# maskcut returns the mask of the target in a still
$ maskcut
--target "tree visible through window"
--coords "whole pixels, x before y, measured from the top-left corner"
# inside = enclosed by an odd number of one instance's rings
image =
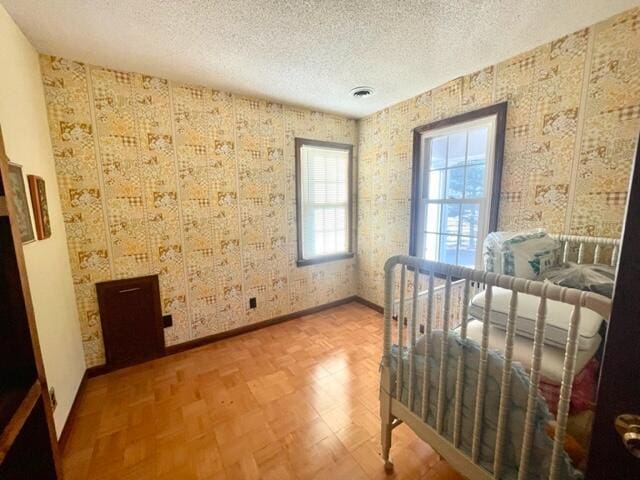
[[[497,216],[497,196],[500,183],[494,180],[500,176],[503,141],[504,119],[507,104],[499,105],[416,129],[420,148],[414,161],[414,181],[412,227],[412,254],[431,260],[471,267],[481,266],[481,243],[488,232],[494,229]]]

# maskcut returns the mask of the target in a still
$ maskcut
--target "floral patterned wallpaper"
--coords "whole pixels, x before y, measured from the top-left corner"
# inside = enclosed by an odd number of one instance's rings
[[[295,136],[357,145],[357,126],[354,120],[249,98],[134,73],[119,72],[43,55],[41,62],[52,139],[86,357],[89,367],[105,362],[95,287],[97,281],[159,273],[163,313],[173,315],[173,326],[164,330],[167,345],[172,345],[347,297],[355,293],[355,259],[296,268],[294,141]],[[249,297],[257,297],[257,309],[248,309]]]
[[[605,236],[620,236],[631,166],[640,128],[640,8],[634,8],[617,16],[477,72],[453,80],[439,87],[359,120],[358,231],[358,295],[380,305],[383,301],[383,263],[390,255],[408,252],[412,153],[412,129],[436,120],[506,100],[509,102],[499,218],[499,229],[506,230],[544,227],[553,232]]]
[[[383,263],[390,255],[408,252],[413,127],[504,100],[509,101],[499,229],[519,229],[542,226],[551,231],[591,235],[616,236],[620,234],[632,159],[640,124],[640,7],[467,76],[462,77],[357,121],[130,72],[118,72],[43,54],[41,62],[51,132],[87,362],[91,366],[105,362],[94,283],[116,278],[159,273],[163,312],[173,314],[173,326],[165,330],[166,344],[172,345],[356,294],[381,305],[383,301]],[[355,144],[358,158],[358,231],[356,259],[296,268],[294,141],[295,136]],[[257,297],[258,309],[248,309],[248,298]]]

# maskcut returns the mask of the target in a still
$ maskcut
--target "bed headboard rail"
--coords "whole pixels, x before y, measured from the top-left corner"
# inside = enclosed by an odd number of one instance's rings
[[[606,263],[612,266],[616,266],[620,242],[619,239],[604,237],[595,237],[571,235],[559,234],[550,234],[551,237],[559,241],[562,245],[562,262],[570,261],[574,256],[578,264],[587,263]],[[577,249],[577,254],[571,251]]]
[[[611,299],[594,293],[563,287],[546,282],[534,281],[406,256],[398,255],[387,259],[385,270],[383,368],[391,365],[392,337],[396,337],[399,346],[396,382],[390,389],[395,400],[402,402],[402,370],[401,351],[405,345],[408,351],[409,387],[406,407],[425,421],[430,414],[435,418],[435,429],[438,435],[442,435],[448,355],[448,331],[453,327],[452,320],[459,320],[459,334],[465,340],[467,335],[467,308],[472,292],[482,284],[485,289],[485,297],[475,407],[473,414],[473,429],[471,455],[465,458],[471,468],[479,467],[487,373],[490,317],[493,286],[512,290],[504,347],[505,365],[501,381],[501,391],[492,478],[499,478],[505,449],[508,394],[510,390],[518,294],[534,295],[539,298],[532,353],[524,431],[518,476],[519,480],[527,479],[535,425],[535,408],[540,380],[547,301],[552,300],[565,303],[573,306],[565,350],[565,355],[557,417],[557,424],[549,478],[557,478],[563,455],[572,384],[574,376],[578,342],[578,330],[582,308],[588,308],[609,319]],[[418,328],[423,328],[425,338],[424,356],[428,358],[433,328],[442,330],[441,340],[439,381],[435,393],[430,391],[429,368],[422,372],[422,398],[414,401],[416,374],[416,340]],[[461,353],[456,368],[453,426],[453,448],[459,448],[461,429],[464,353]],[[440,287],[445,299],[436,306],[440,313],[440,321],[436,324],[435,281],[443,283]],[[392,326],[395,298],[400,297],[396,335]],[[458,310],[452,308],[452,290],[461,296]],[[426,285],[427,294],[419,298],[420,285]],[[427,301],[426,308],[418,308],[418,301]],[[396,285],[396,271],[400,269],[400,284]],[[429,412],[430,406],[435,404],[435,412]],[[437,396],[430,400],[429,394]]]
[[[561,243],[561,252],[559,260],[563,262],[574,261],[580,264],[591,263],[602,263],[616,266],[620,242],[619,239],[604,237],[595,237],[559,234],[550,234],[550,236]],[[419,300],[417,304],[422,310],[423,315],[426,307],[423,300],[428,294],[427,287],[424,280],[418,284],[422,286],[418,293]],[[444,282],[438,282],[434,287],[434,293],[437,303],[443,303],[444,289]],[[461,302],[461,281],[454,281],[452,287],[454,294],[453,303]],[[411,315],[412,302],[410,298],[404,298],[404,311],[405,315]],[[399,300],[396,295],[393,314],[398,316],[399,308]],[[436,323],[440,329],[440,317]],[[449,325],[453,327],[458,325]]]

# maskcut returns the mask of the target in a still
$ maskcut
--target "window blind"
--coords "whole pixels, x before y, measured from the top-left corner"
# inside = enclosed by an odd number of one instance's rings
[[[308,259],[348,252],[349,246],[349,198],[350,194],[349,181],[349,152],[345,150],[303,145],[301,149],[301,180],[302,200],[301,204],[303,221],[302,242],[303,258]]]

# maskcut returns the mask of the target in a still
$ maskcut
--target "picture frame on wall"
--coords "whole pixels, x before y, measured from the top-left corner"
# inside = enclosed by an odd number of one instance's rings
[[[43,178],[35,175],[27,175],[35,224],[36,230],[36,234],[39,241],[51,237],[51,228],[46,193],[45,182]]]
[[[17,222],[21,238],[23,244],[35,241],[35,237],[29,209],[25,185],[21,165],[12,162],[8,162],[9,178],[9,183],[13,196],[15,205]]]

